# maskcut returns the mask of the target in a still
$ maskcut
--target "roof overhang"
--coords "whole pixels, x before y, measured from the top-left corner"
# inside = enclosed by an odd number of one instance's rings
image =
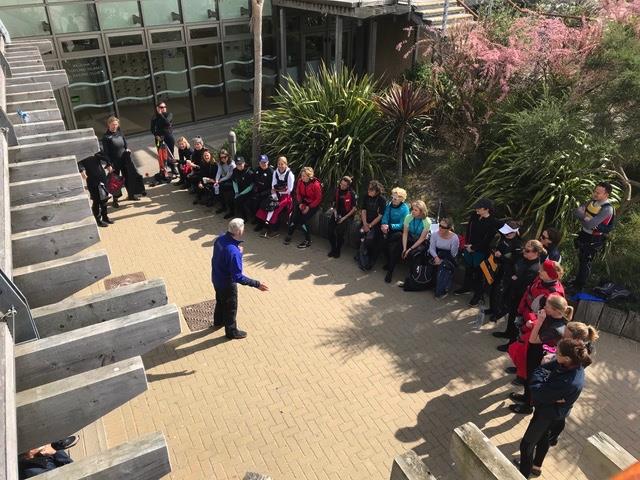
[[[393,0],[316,0],[312,1],[302,0],[273,0],[273,5],[283,7],[316,12],[319,13],[364,19],[372,17],[390,14],[401,14],[410,12],[408,5],[399,5]]]

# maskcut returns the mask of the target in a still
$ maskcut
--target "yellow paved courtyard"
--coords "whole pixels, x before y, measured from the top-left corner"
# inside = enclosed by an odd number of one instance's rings
[[[241,479],[247,471],[261,472],[279,480],[306,479],[388,479],[393,457],[413,448],[439,479],[457,479],[448,453],[452,429],[471,420],[510,458],[514,455],[530,417],[513,415],[508,409],[511,377],[502,373],[509,359],[494,348],[501,342],[490,335],[494,325],[474,326],[477,310],[466,306],[467,297],[452,297],[436,302],[431,292],[406,293],[393,284],[385,284],[380,269],[364,274],[355,266],[348,249],[340,259],[327,258],[327,240],[315,236],[312,248],[304,250],[282,245],[282,238],[262,239],[248,227],[245,237],[245,274],[268,284],[270,291],[265,293],[246,287],[240,287],[239,327],[248,331],[247,340],[227,341],[222,330],[190,332],[183,320],[181,335],[144,357],[149,385],[147,392],[103,418],[109,448],[153,430],[164,431],[169,447],[174,479]],[[172,185],[150,188],[148,197],[139,202],[125,202],[111,214],[116,224],[101,230],[101,241],[96,247],[108,250],[113,276],[143,271],[147,279],[164,278],[170,302],[182,307],[214,298],[209,269],[214,238],[225,230],[226,222],[211,209],[192,205],[192,196]],[[602,430],[637,457],[640,453],[640,351],[639,344],[604,333],[598,345],[595,364],[588,368],[587,385],[572,414],[558,446],[552,448],[543,467],[543,479],[585,479],[577,463],[588,436]],[[138,163],[152,169],[152,149],[142,146],[135,152]],[[81,293],[85,294],[104,290],[104,281]]]

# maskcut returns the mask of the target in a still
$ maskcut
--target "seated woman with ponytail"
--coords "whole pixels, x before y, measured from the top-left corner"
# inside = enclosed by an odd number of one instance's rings
[[[586,344],[580,340],[572,339],[563,339],[558,343],[556,355],[556,359],[537,368],[532,374],[530,381],[531,399],[534,409],[534,414],[520,444],[520,455],[519,469],[522,475],[526,478],[541,476],[542,471],[542,465],[549,448],[554,433],[570,414],[572,407],[580,395],[584,385],[584,368],[592,363],[589,351]]]
[[[565,298],[557,294],[552,294],[545,299],[543,308],[537,314],[535,320],[529,319],[526,326],[530,331],[522,334],[520,341],[513,343],[509,351],[518,371],[520,377],[528,381],[535,369],[540,365],[545,353],[545,348],[550,349],[555,348],[557,342],[563,338],[565,328],[567,323],[573,319],[573,307],[569,306]],[[533,412],[530,403],[530,392],[528,383],[524,384],[524,394],[510,393],[509,398],[517,403],[509,406],[514,413],[527,414]]]

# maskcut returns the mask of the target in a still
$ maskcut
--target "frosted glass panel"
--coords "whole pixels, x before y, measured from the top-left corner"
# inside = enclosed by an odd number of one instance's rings
[[[95,8],[93,4],[64,4],[64,5],[49,6],[53,31],[56,33],[72,33],[92,31],[98,30],[97,18]]]
[[[249,6],[249,2],[246,0],[221,0],[219,3],[220,13],[221,19],[235,19],[243,17],[249,17],[250,11]]]
[[[180,23],[181,19],[179,12],[179,8],[177,0],[143,0],[141,3],[144,24],[147,26],[174,24]]]
[[[123,2],[103,2],[97,3],[97,8],[101,26],[103,30],[124,28],[128,28],[142,25],[138,4],[136,1],[125,1]]]
[[[215,0],[182,0],[184,20],[186,22],[199,22],[213,20],[217,19]],[[226,1],[228,0],[222,0],[221,4]]]
[[[0,10],[0,15],[12,38],[26,37],[30,36],[45,35],[50,33],[49,25],[47,19],[44,7],[24,7],[20,8],[9,8]]]

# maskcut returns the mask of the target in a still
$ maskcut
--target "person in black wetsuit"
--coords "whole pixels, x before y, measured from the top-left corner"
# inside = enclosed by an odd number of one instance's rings
[[[334,193],[333,207],[329,221],[328,230],[329,240],[331,248],[328,254],[329,257],[339,258],[341,254],[341,248],[344,242],[345,235],[348,228],[357,211],[357,194],[351,189],[352,178],[344,175]]]
[[[156,111],[151,119],[150,130],[154,136],[157,147],[162,140],[164,142],[171,155],[167,161],[171,169],[173,174],[178,174],[176,163],[174,159],[175,155],[175,140],[173,134],[173,127],[172,122],[173,118],[173,114],[168,111],[166,102],[159,102],[156,107]]]
[[[79,170],[86,181],[88,190],[92,201],[92,211],[97,223],[101,227],[105,227],[115,222],[108,217],[107,206],[108,198],[101,198],[101,185],[106,185],[107,178],[105,172],[105,167],[109,173],[113,170],[109,158],[101,152],[86,158],[77,163]],[[104,191],[106,192],[106,186]]]
[[[189,144],[188,140],[184,137],[180,137],[177,141],[178,151],[178,166],[179,174],[180,178],[176,185],[178,185],[182,188],[188,188],[187,174],[191,167],[187,167],[187,162],[191,160],[194,151]]]
[[[248,209],[251,215],[255,215],[261,205],[271,194],[272,183],[274,170],[269,164],[268,156],[263,154],[259,158],[259,166],[254,171],[253,186],[248,203]],[[259,221],[256,217],[253,222],[256,225],[260,225]]]
[[[249,202],[254,184],[254,172],[246,163],[244,157],[238,156],[235,161],[236,167],[232,176],[232,184],[234,195],[232,202],[232,210],[229,216],[236,216],[247,220],[250,214]]]
[[[373,180],[368,183],[367,193],[363,198],[361,206],[360,215],[361,220],[360,239],[361,245],[360,250],[355,259],[358,263],[359,268],[364,271],[370,270],[375,263],[379,253],[382,238],[381,225],[381,221],[387,204],[387,200],[384,196],[384,186],[376,180]]]

